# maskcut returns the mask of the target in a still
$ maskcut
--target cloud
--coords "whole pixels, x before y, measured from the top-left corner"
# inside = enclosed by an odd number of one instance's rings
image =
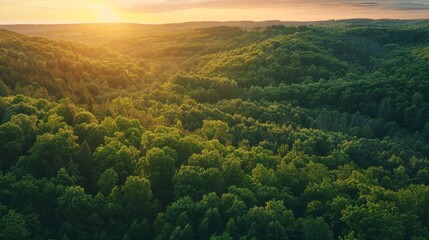
[[[357,3],[352,3],[352,5],[363,7],[378,7],[382,5],[380,2],[355,2]]]
[[[243,9],[272,8],[288,8],[303,7],[311,5],[325,7],[334,6],[351,6],[365,8],[372,8],[387,9],[402,10],[406,11],[411,10],[429,10],[429,2],[426,0],[415,1],[393,0],[375,0],[371,1],[353,0],[106,0],[109,2],[128,11],[143,12],[164,12],[188,9],[203,8],[239,8]]]
[[[429,1],[425,0],[415,1],[393,0],[386,0],[370,1],[366,2],[357,0],[348,0],[347,3],[357,6],[369,7],[380,8],[388,9],[401,10],[406,10],[404,11],[413,10],[429,10]]]
[[[402,10],[429,10],[429,3],[392,3],[391,5],[390,3],[390,7],[395,9]]]

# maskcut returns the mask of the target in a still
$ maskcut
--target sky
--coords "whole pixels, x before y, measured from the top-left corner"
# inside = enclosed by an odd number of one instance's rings
[[[385,19],[383,18],[403,19],[429,18],[429,0],[327,0],[0,0],[0,24],[16,24],[29,23],[33,24],[56,23],[78,23],[111,22],[145,23],[149,24],[186,22],[193,21],[228,21],[251,20],[256,21],[271,20],[294,21],[309,21],[339,19],[362,18]]]

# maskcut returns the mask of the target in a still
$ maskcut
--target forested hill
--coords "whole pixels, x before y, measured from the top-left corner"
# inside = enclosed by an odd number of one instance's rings
[[[159,26],[146,26],[126,24],[48,26],[42,31],[27,31],[31,26],[13,26],[22,34],[0,29],[0,239],[361,239],[429,239],[429,21],[359,20],[311,23],[229,23],[224,26],[213,23],[193,23]]]

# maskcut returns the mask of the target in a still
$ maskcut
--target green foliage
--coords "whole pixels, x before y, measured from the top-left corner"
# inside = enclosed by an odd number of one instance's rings
[[[131,175],[136,172],[137,160],[139,155],[139,151],[135,147],[131,146],[131,147],[126,146],[116,139],[111,139],[109,143],[99,146],[95,151],[93,155],[94,159],[96,178],[94,179],[98,179],[105,170],[112,168],[118,175],[120,183],[124,183],[127,176]]]
[[[17,125],[12,123],[7,123],[0,126],[0,146],[2,146],[0,150],[1,159],[0,164],[1,162],[1,169],[6,170],[15,163],[18,159],[20,152],[23,147],[25,139],[24,138],[24,133],[21,128]]]
[[[28,152],[28,156],[21,157],[17,165],[18,171],[31,174],[35,177],[52,177],[56,175],[59,169],[64,167],[73,172],[75,171],[73,161],[77,156],[78,150],[78,146],[76,142],[76,137],[71,130],[59,129],[57,134],[48,133],[38,136],[36,141],[32,148]]]
[[[316,26],[275,26],[256,28],[221,27],[197,29],[187,24],[172,26],[97,25],[63,26],[61,34],[48,35],[82,42],[60,41],[29,37],[0,29],[0,239],[329,239],[429,239],[429,97],[428,39],[427,21],[382,21],[354,20],[329,22]]]
[[[91,230],[93,224],[97,225],[98,217],[94,211],[94,207],[93,198],[89,195],[84,193],[84,189],[76,186],[72,186],[67,188],[61,197],[58,198],[58,206],[57,211],[62,217],[63,222],[61,227],[62,229],[61,231],[68,237],[73,238],[86,239],[90,239],[93,234]]]
[[[28,238],[31,234],[26,228],[25,223],[26,225],[26,222],[23,216],[13,210],[9,210],[7,214],[2,217],[0,221],[0,237],[3,239],[19,240],[28,239]]]
[[[351,231],[355,232],[356,236],[360,239],[404,239],[404,227],[401,221],[401,217],[397,209],[393,204],[385,202],[380,203],[368,203],[362,206],[350,206],[343,210],[343,219],[348,225]]]
[[[201,130],[202,135],[207,139],[205,140],[217,140],[224,144],[230,142],[232,137],[229,132],[229,128],[227,124],[225,122],[219,121],[220,120],[214,121],[204,120],[203,123]]]
[[[107,169],[100,177],[97,184],[99,191],[105,195],[109,195],[113,189],[117,184],[118,180],[118,174],[112,169]]]
[[[306,240],[311,240],[311,239],[315,240],[317,239],[322,240],[326,240],[333,239],[333,234],[329,226],[321,217],[314,219],[307,219],[303,220],[303,239]]]
[[[172,179],[175,171],[175,156],[177,159],[177,153],[172,149],[168,147],[161,149],[155,147],[151,149],[147,152],[146,157],[143,161],[143,175],[147,177],[150,182],[156,187],[153,192],[155,197],[159,199],[165,206],[174,199]]]
[[[148,216],[151,209],[150,202],[152,198],[152,192],[150,188],[150,181],[142,177],[131,176],[127,178],[127,179],[121,191],[123,195],[123,199],[125,208],[127,215],[137,219],[140,219]]]

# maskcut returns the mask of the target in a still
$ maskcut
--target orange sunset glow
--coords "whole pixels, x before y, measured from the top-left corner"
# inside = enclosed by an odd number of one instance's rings
[[[81,0],[67,1],[33,0],[6,0],[0,2],[0,24],[27,23],[91,23],[108,22],[163,23],[197,21],[226,21],[249,20],[259,21],[263,20],[308,21],[334,19],[365,18],[383,19],[381,18],[404,19],[429,18],[429,1],[386,1],[380,0],[371,2],[354,0],[330,0],[326,1],[314,0],[299,1],[295,0],[284,1],[280,0],[270,0],[266,1],[258,0],[233,0],[229,1],[221,0],[150,0],[146,1],[132,0],[121,1],[117,0],[93,0],[85,1]]]

